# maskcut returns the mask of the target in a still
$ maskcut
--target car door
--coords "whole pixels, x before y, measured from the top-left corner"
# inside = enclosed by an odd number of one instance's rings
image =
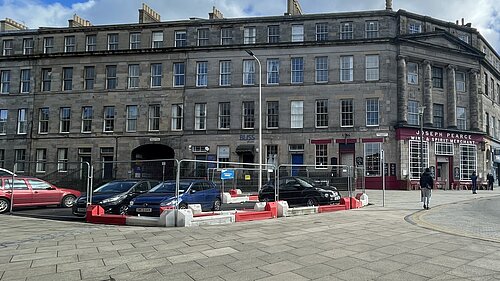
[[[294,196],[294,190],[295,190],[293,186],[295,182],[295,180],[291,179],[287,179],[282,183],[280,183],[279,190],[279,200],[283,200],[288,202],[289,204],[293,204],[295,199]]]
[[[5,179],[4,189],[7,194],[12,194],[13,190],[13,200],[12,198],[13,206],[24,206],[31,205],[33,201],[32,200],[32,190],[28,186],[24,179],[14,179],[14,183],[12,186],[12,179],[8,178],[10,179]]]
[[[59,204],[62,200],[61,196],[62,194],[60,190],[58,190],[48,183],[42,180],[38,179],[26,179],[33,192],[33,204],[46,205],[55,204]]]
[[[188,202],[186,203],[191,204],[201,204],[203,209],[204,208],[206,207],[206,200],[202,182],[196,182],[194,183],[193,183],[189,191]]]
[[[219,191],[218,190],[214,184],[210,182],[205,182],[203,183],[204,191],[205,195],[206,207],[212,209],[214,201],[216,200],[219,195]]]

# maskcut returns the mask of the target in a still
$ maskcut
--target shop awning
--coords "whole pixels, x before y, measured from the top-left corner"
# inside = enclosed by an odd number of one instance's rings
[[[238,145],[235,151],[238,154],[248,153],[252,153],[253,154],[255,150],[254,147],[254,145],[250,144],[240,144],[242,145]]]

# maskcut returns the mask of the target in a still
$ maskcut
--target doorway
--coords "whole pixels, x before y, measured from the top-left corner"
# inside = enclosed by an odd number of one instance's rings
[[[171,147],[160,144],[145,144],[147,145],[142,145],[132,150],[131,155],[131,169],[133,172],[133,177],[140,178],[145,178],[162,180],[167,179],[175,179],[175,161],[147,161],[150,160],[158,160],[175,159],[175,152]]]
[[[291,175],[294,176],[298,176],[300,171],[303,167],[297,166],[292,166],[294,165],[303,165],[304,161],[304,157],[303,154],[291,154],[291,159],[292,165]]]
[[[437,157],[436,172],[436,185],[438,186],[442,186],[443,189],[450,189],[451,184],[452,184],[450,180],[451,179],[450,172],[451,172],[450,165],[450,161],[448,157],[444,157],[441,156]]]

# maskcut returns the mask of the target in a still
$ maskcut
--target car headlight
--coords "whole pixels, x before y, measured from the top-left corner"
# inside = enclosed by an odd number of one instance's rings
[[[127,195],[125,194],[119,194],[103,200],[99,203],[101,204],[116,203],[122,202],[121,201],[127,197]]]
[[[175,199],[168,201],[164,201],[160,203],[160,206],[163,207],[170,206],[174,206],[178,203],[177,199]]]

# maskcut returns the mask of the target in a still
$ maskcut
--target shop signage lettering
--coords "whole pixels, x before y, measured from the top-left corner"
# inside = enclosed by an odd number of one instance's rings
[[[470,134],[465,134],[449,132],[429,131],[423,131],[423,135],[420,134],[420,130],[408,129],[402,129],[399,133],[399,139],[404,139],[415,140],[419,141],[422,136],[424,141],[433,142],[444,142],[458,144],[477,144],[482,141],[482,136]]]
[[[240,140],[245,141],[250,141],[255,140],[255,135],[251,134],[241,134],[240,136]]]

